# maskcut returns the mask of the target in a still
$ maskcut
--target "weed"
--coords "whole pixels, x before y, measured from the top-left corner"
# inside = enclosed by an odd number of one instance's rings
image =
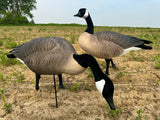
[[[73,44],[75,43],[75,35],[72,35],[72,33],[70,34],[70,38],[69,42]]]
[[[119,72],[116,76],[117,79],[119,79],[126,75],[131,74],[128,72]]]
[[[32,31],[32,28],[28,28],[28,31]]]
[[[23,81],[25,78],[23,74],[19,71],[14,68],[15,71],[13,71],[12,76],[15,76],[18,81],[18,82],[23,83],[25,81]]]
[[[116,76],[117,79],[119,79],[124,76],[124,72],[119,72]]]
[[[152,58],[154,62],[155,61],[157,60],[160,59],[160,53],[159,53]]]
[[[123,77],[124,75],[125,77],[125,73],[123,72],[119,72],[116,76],[117,79],[119,79]]]
[[[89,86],[85,86],[85,90],[91,91],[91,87]]]
[[[148,39],[150,39],[151,38],[149,34],[145,34],[144,37]]]
[[[8,113],[12,112],[11,111],[11,109],[12,105],[9,103],[7,103],[5,98],[3,94],[3,90],[0,90],[0,94],[2,98],[2,99],[4,102],[5,111]]]
[[[133,82],[133,80],[131,79],[129,79],[129,82]]]
[[[136,61],[137,60],[135,55],[135,51],[131,51],[130,54],[132,58],[132,60]]]
[[[3,88],[5,86],[6,82],[9,77],[8,76],[4,77],[4,76],[1,72],[0,75],[0,80],[3,81]]]
[[[111,118],[118,118],[118,116],[122,113],[122,109],[119,107],[115,110],[111,110],[108,104],[106,104],[105,107],[109,109],[108,116]]]
[[[144,62],[146,60],[144,58],[140,57],[139,56],[141,55],[136,56],[135,51],[131,51],[130,54],[131,58],[133,61],[137,61]],[[139,54],[139,51],[138,52]]]
[[[6,52],[5,54],[1,54],[0,57],[0,64],[4,65],[5,66],[16,65],[14,64],[20,63],[15,59],[10,59],[6,57]]]
[[[160,80],[158,79],[156,82],[158,86],[159,84]]]
[[[32,84],[35,84],[35,82],[36,81],[32,80]]]
[[[123,69],[124,70],[127,68],[124,66]]]
[[[3,41],[0,41],[0,48],[3,44]]]
[[[18,45],[17,44],[16,42],[7,42],[6,41],[5,48],[10,49],[14,48]]]
[[[160,69],[160,60],[157,60],[155,64],[157,66],[154,68],[159,69]]]
[[[80,83],[74,83],[73,87],[71,89],[72,91],[77,92],[79,87],[80,87]]]
[[[28,67],[22,64],[21,63],[20,68],[21,68],[25,70],[29,68]]]
[[[135,56],[135,51],[131,51],[130,54],[131,56]]]
[[[105,67],[105,62],[103,60],[101,63],[100,61],[100,65],[104,67]]]
[[[2,29],[5,31],[7,31],[7,29]]]
[[[141,114],[145,112],[141,109],[140,109],[136,111],[138,115],[137,117],[136,115],[136,120],[142,120],[142,118],[146,119],[146,117],[145,116],[141,116],[143,115]]]
[[[41,28],[40,27],[39,32],[45,32],[46,30],[46,28]]]
[[[0,74],[0,80],[3,81],[3,87],[5,85],[6,81],[6,79],[5,79],[3,74],[1,72]]]
[[[87,69],[88,73],[89,71],[88,78],[93,78],[94,77],[91,69],[89,68]]]
[[[12,105],[10,103],[6,103],[4,104],[5,110],[8,114],[9,113],[11,112]]]
[[[0,75],[0,80],[4,81],[2,80],[4,80],[4,76],[1,72]]]
[[[135,88],[131,87],[130,86],[130,90],[133,90]]]
[[[160,53],[156,55],[151,59],[154,61],[155,61],[155,67],[156,69],[160,69]]]

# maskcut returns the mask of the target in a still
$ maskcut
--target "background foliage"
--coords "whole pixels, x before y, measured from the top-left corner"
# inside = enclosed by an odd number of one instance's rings
[[[34,9],[36,9],[35,3],[36,5],[36,0],[1,0],[0,3],[0,24],[28,24],[29,22],[27,18],[27,17],[32,18],[33,18],[33,14],[30,12]]]

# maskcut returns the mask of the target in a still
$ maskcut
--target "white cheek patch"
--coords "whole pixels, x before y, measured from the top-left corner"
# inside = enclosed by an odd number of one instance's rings
[[[87,10],[86,11],[83,17],[83,18],[87,18],[89,14]]]
[[[102,94],[105,83],[105,80],[103,78],[102,80],[95,82],[96,86],[96,87],[101,94]]]
[[[131,51],[141,50],[140,49],[142,48],[134,47],[131,47],[123,50],[125,51],[119,56],[121,56]]]

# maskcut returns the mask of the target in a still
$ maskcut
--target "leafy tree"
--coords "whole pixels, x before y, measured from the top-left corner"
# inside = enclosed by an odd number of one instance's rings
[[[33,18],[33,16],[31,12],[34,9],[36,9],[35,3],[36,5],[36,0],[0,0],[0,23],[15,24],[13,23],[18,24],[24,23],[25,25],[27,21],[28,23],[27,17],[32,18]]]

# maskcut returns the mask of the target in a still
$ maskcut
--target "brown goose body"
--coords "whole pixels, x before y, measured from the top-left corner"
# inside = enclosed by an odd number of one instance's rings
[[[137,38],[121,34],[115,32],[107,31],[101,31],[103,32],[98,32],[94,34],[89,34],[91,33],[84,32],[80,35],[79,40],[78,40],[81,47],[83,49],[88,53],[95,56],[96,57],[100,58],[104,58],[111,59],[111,58],[119,56],[124,54],[125,50],[129,48],[134,47],[134,49],[142,49],[140,48],[135,48],[134,46],[140,45],[144,43],[144,41],[140,40]]]
[[[18,46],[11,51],[17,58],[21,60],[34,72],[38,74],[54,75],[63,73],[70,74],[77,74],[82,72],[86,69],[82,67],[73,59],[73,54],[77,53],[76,52],[73,46],[66,40],[62,38],[56,37],[50,37],[48,38],[40,38],[34,39],[22,45]]]
[[[115,68],[115,64],[113,62],[112,58],[115,57],[123,55],[133,50],[147,49],[150,50],[153,48],[151,46],[147,46],[144,44],[149,44],[153,42],[146,40],[145,40],[131,36],[125,35],[118,33],[110,31],[105,31],[94,33],[94,26],[90,15],[86,8],[83,8],[79,9],[78,13],[73,16],[77,17],[84,18],[87,24],[87,29],[80,35],[79,40],[78,40],[81,47],[84,50],[88,53],[95,56],[96,57],[100,58],[104,58],[106,62],[106,72],[107,76],[109,74],[108,72],[110,61],[113,67]]]

